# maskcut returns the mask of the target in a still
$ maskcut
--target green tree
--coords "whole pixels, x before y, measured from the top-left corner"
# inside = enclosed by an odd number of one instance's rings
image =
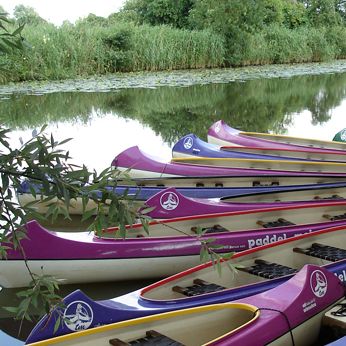
[[[314,26],[330,26],[337,25],[341,24],[342,20],[340,13],[342,13],[345,8],[344,1],[336,0],[300,0],[305,6],[310,23]]]
[[[47,23],[47,21],[41,17],[39,15],[35,10],[34,8],[20,4],[15,7],[13,13],[15,19],[18,23],[22,24],[35,25],[43,23]]]
[[[182,28],[187,26],[187,22],[189,14],[189,12],[192,8],[195,0],[132,0],[126,2],[122,11],[127,12],[133,11],[133,12],[137,13],[139,21],[142,23],[147,23],[153,25],[159,25],[164,24],[171,25],[178,28]]]

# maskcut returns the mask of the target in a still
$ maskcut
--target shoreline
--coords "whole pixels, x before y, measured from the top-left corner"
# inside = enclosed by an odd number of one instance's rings
[[[133,88],[156,88],[165,86],[172,87],[186,87],[194,85],[217,84],[236,82],[263,78],[267,79],[272,78],[289,78],[297,76],[342,73],[346,73],[346,59],[344,60],[336,60],[329,62],[294,64],[272,65],[253,66],[233,68],[192,70],[179,70],[155,72],[145,72],[123,73],[114,74],[84,78],[53,81],[32,81],[17,83],[11,83],[4,85],[0,85],[0,101],[8,98],[8,96],[17,94],[34,95],[38,96],[42,94],[61,92],[112,92],[117,90]]]

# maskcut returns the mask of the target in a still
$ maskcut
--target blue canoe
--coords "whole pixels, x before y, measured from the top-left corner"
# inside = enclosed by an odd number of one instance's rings
[[[184,157],[188,156],[201,157],[224,158],[250,159],[263,160],[283,160],[306,161],[325,161],[322,159],[318,160],[318,159],[311,160],[297,157],[284,156],[260,154],[253,153],[249,152],[232,150],[231,148],[224,149],[217,145],[205,142],[194,134],[188,134],[180,139],[172,148],[172,157]]]
[[[58,308],[49,315],[45,316],[35,327],[25,342],[30,343],[60,335],[71,333],[75,331],[135,318],[191,307],[232,301],[264,292],[285,282],[306,264],[323,263],[323,267],[333,273],[340,279],[340,283],[346,279],[346,250],[345,225],[305,234],[237,253],[231,259],[232,263],[236,265],[239,271],[235,273],[227,268],[227,261],[221,263],[222,268],[222,275],[214,268],[211,262],[197,266],[162,280],[144,288],[113,299],[98,301],[94,301],[78,289],[64,298],[64,308]],[[64,317],[55,333],[56,318]],[[326,247],[329,255],[327,260],[325,256]],[[320,247],[316,248],[315,243],[319,243]]]

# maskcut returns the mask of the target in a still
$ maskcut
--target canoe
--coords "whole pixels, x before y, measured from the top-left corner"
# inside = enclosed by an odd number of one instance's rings
[[[53,311],[51,315],[43,317],[31,332],[26,342],[30,343],[45,339],[50,341],[53,336],[70,334],[70,339],[78,334],[75,324],[68,323],[68,319],[75,320],[77,304],[84,308],[85,315],[92,316],[80,329],[88,329],[89,335],[97,331],[97,326],[107,325],[110,329],[113,323],[130,320],[125,323],[135,323],[139,320],[147,320],[156,321],[161,319],[164,314],[173,315],[178,314],[182,320],[181,313],[188,310],[203,311],[203,307],[214,306],[219,306],[226,302],[230,304],[246,303],[257,307],[252,312],[260,310],[260,315],[269,309],[277,315],[277,310],[287,313],[286,309],[278,308],[272,292],[277,292],[278,301],[284,301],[302,295],[295,290],[299,287],[313,294],[308,300],[306,296],[303,302],[299,303],[295,301],[294,311],[298,314],[309,315],[318,303],[320,297],[328,292],[332,295],[336,293],[337,298],[332,303],[325,306],[319,318],[319,325],[323,314],[343,296],[343,286],[337,275],[337,267],[346,269],[346,260],[339,260],[338,263],[334,262],[321,266],[310,264],[306,261],[296,262],[296,269],[289,274],[273,279],[265,279],[261,282],[259,276],[256,282],[248,284],[244,281],[243,285],[236,289],[224,289],[189,297],[177,297],[178,293],[171,290],[176,296],[172,299],[164,301],[162,297],[164,293],[161,288],[161,297],[158,293],[156,298],[151,299],[147,291],[151,289],[158,290],[160,285],[166,285],[168,290],[169,281],[180,277],[178,275],[142,289],[120,297],[109,300],[97,301],[92,300],[79,290],[75,291],[64,298],[65,308]],[[54,334],[53,329],[58,314],[65,317],[66,322],[62,322]],[[319,327],[313,331],[313,338],[317,337]],[[267,297],[268,305],[262,302],[262,297]],[[214,272],[214,277],[222,278],[226,273],[220,276]],[[294,319],[292,314],[289,318],[291,326]],[[235,281],[234,276],[241,276],[242,272],[233,275],[233,282]],[[305,338],[312,331],[309,327],[309,333],[305,332]],[[244,275],[255,276],[244,271]],[[218,321],[220,325],[230,324]],[[181,320],[180,327],[186,325]],[[231,294],[232,291],[238,291],[238,294]],[[267,344],[263,340],[259,345]],[[318,273],[318,279],[313,275]],[[226,275],[228,280],[231,275]],[[210,316],[206,319],[213,320]],[[270,328],[271,331],[278,328]],[[311,315],[316,315],[316,311]]]
[[[249,168],[249,162],[244,159],[243,168],[217,167],[208,167],[204,165],[199,165],[195,162],[192,164],[179,164],[173,161],[167,162],[161,159],[154,158],[140,150],[136,145],[125,150],[116,156],[112,162],[112,167],[116,168],[121,171],[126,171],[133,179],[154,178],[191,177],[220,177],[231,176],[235,177],[254,176],[260,177],[267,176],[294,176],[298,177],[316,175],[322,176],[327,179],[326,175],[346,178],[346,173],[345,164],[339,163],[330,163],[334,168],[338,167],[340,172],[326,173],[331,166],[325,166],[325,163],[316,163],[314,166],[310,161],[309,163],[314,170],[311,172],[299,171],[301,172],[283,170],[280,161],[268,160],[262,162],[261,159],[258,165],[263,169]],[[296,169],[298,164],[290,164],[286,164],[287,168]],[[272,167],[273,162],[276,162],[277,170]],[[237,159],[240,165],[242,159]],[[307,167],[298,167],[305,170]],[[266,168],[271,167],[270,171]]]
[[[187,197],[181,194],[174,188],[167,188],[148,199],[140,210],[146,210],[150,208],[146,215],[156,219],[165,219],[181,217],[192,215],[197,215],[217,213],[234,212],[244,210],[248,210],[292,206],[301,204],[326,202],[326,200],[341,201],[345,201],[346,193],[346,188],[343,188],[341,195],[333,193],[324,198],[318,197],[316,191],[309,191],[302,191],[302,196],[295,191],[291,191],[291,196],[298,199],[282,201],[274,200],[270,202],[258,202],[255,195],[248,198],[253,202],[236,202],[231,198],[225,197],[221,199],[199,198],[195,198]],[[315,196],[314,199],[303,199],[304,192],[308,195],[312,196],[314,192]]]
[[[196,187],[182,186],[176,188],[177,193],[187,197],[213,199],[217,198],[226,202],[232,202],[234,198],[248,198],[247,202],[273,202],[281,200],[303,200],[303,201],[315,199],[341,199],[346,197],[344,191],[346,187],[346,182],[335,183],[315,184],[279,186],[281,185],[260,186],[262,184],[254,184],[254,186],[234,187]],[[118,185],[116,188],[108,187],[120,196],[126,194],[131,207],[136,209],[144,206],[145,202],[166,189],[164,184],[156,184],[158,180],[146,180],[146,184],[152,184],[152,186],[140,186]],[[53,199],[48,202],[43,202],[41,193],[38,185],[32,185],[28,181],[24,181],[16,192],[17,198],[20,205],[23,206],[36,201],[35,205],[30,205],[36,212],[44,214],[48,211],[50,203],[58,203],[57,199]],[[70,215],[81,215],[83,212],[83,205],[81,197],[76,199],[71,199],[69,211]],[[96,207],[96,204],[90,199],[85,210],[90,210]],[[168,179],[161,181],[169,185],[174,185],[174,181],[180,180]],[[206,178],[199,181],[199,185],[204,185],[206,180],[211,181]],[[186,186],[192,181],[185,178]],[[31,195],[32,188],[35,190],[36,196]],[[233,202],[237,204],[237,199]],[[61,201],[60,205],[65,205]]]
[[[310,173],[314,172],[323,173],[327,173],[346,174],[346,163],[342,162],[329,162],[307,161],[273,160],[252,159],[238,158],[225,158],[203,157],[191,157],[175,157],[171,159],[173,163],[204,166],[212,167],[227,168],[249,169],[270,170],[278,171],[279,169],[289,172],[306,172]]]
[[[141,223],[128,226],[126,239],[121,238],[117,228],[110,228],[104,231],[102,237],[86,232],[51,232],[41,226],[35,220],[26,225],[28,238],[21,241],[31,271],[38,274],[43,273],[54,276],[62,284],[152,278],[159,278],[174,274],[198,264],[200,260],[201,240],[211,239],[215,240],[210,245],[223,245],[214,250],[221,253],[236,252],[299,235],[338,225],[346,225],[346,202],[327,202],[277,208],[271,208],[212,214],[190,216],[149,222],[149,236]],[[25,266],[21,252],[17,250],[9,249],[6,260],[0,260],[0,285],[7,288],[27,286],[31,280]],[[199,237],[197,233],[199,227],[204,229],[204,234]],[[149,259],[151,266],[146,266]]]
[[[193,134],[188,134],[175,143],[172,149],[172,157],[202,157],[225,158],[276,160],[307,161],[330,162],[346,162],[346,151],[333,152],[317,151],[319,150],[312,151],[309,149],[291,149],[269,148],[253,147],[221,146],[203,141],[200,138]]]
[[[278,185],[243,187],[180,187],[174,188],[177,193],[186,197],[201,199],[211,199],[210,203],[215,204],[216,199],[220,202],[234,203],[234,210],[252,209],[262,203],[293,202],[315,200],[340,200],[346,198],[346,182],[335,183],[279,186]],[[134,210],[143,207],[148,200],[150,205],[156,196],[166,190],[163,183],[162,187],[156,186],[119,186],[112,188],[119,196],[125,193],[128,197],[130,205]],[[29,203],[36,201],[35,205],[30,205],[34,210],[39,213],[45,214],[48,210],[50,203],[58,203],[57,199],[53,199],[48,202],[42,202],[40,191],[36,185],[36,196],[31,195],[31,184],[25,181],[17,191],[17,198],[20,205],[24,206]],[[69,213],[72,215],[81,215],[83,212],[83,205],[81,197],[70,201]],[[86,210],[91,210],[97,206],[91,199],[87,206]],[[148,215],[154,218],[158,218],[153,214]],[[60,205],[65,205],[61,201]],[[154,212],[158,211],[157,207]]]
[[[207,157],[251,159],[276,160],[292,160],[292,158],[283,156],[273,155],[261,153],[254,153],[243,151],[237,151],[227,147],[227,150],[224,150],[217,145],[205,142],[198,137],[194,134],[189,134],[184,136],[176,142],[172,149],[172,157]],[[305,161],[308,159],[300,158],[296,159]],[[345,154],[344,156],[338,155],[340,156],[346,159]],[[321,161],[321,159],[316,159],[317,161]]]
[[[226,124],[223,120],[219,120],[210,127],[208,131],[208,142],[223,146],[232,145],[269,148],[270,147],[280,149],[307,149],[311,151],[317,151],[334,152],[346,150],[346,143],[331,141],[327,141],[305,138],[292,137],[283,135],[280,135],[261,133],[240,131],[240,130],[233,128]]]

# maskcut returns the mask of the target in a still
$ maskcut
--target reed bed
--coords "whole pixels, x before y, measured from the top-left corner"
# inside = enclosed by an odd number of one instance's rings
[[[0,63],[6,70],[0,78],[2,83],[30,80],[49,80],[70,79],[119,72],[151,71],[210,68],[229,66],[239,66],[324,61],[346,57],[346,27],[315,28],[307,26],[291,29],[276,25],[267,26],[262,31],[251,33],[239,31],[234,37],[225,37],[209,30],[196,30],[178,29],[163,25],[157,26],[143,25],[121,22],[104,24],[100,23],[93,24],[81,22],[74,25],[67,22],[58,28],[48,22],[35,25],[26,25],[23,34],[30,46],[23,52],[13,52],[11,56],[0,55]]]
[[[235,66],[255,65],[276,64],[295,63],[316,62],[327,61],[333,59],[341,59],[345,57],[345,40],[339,38],[345,38],[346,32],[346,28],[340,27],[328,28],[301,27],[293,30],[277,25],[271,25],[261,31],[251,35],[247,34],[246,39],[243,39],[244,44],[241,50],[237,49],[235,53],[230,48],[228,59],[230,65]]]
[[[31,45],[25,52],[15,52],[11,57],[1,56],[0,61],[7,70],[6,76],[7,81],[39,80],[55,80],[118,72],[170,70],[183,69],[217,67],[222,65],[224,60],[224,48],[221,36],[209,31],[195,31],[175,29],[165,26],[152,27],[147,25],[139,26],[121,23],[105,27],[101,26],[71,25],[67,23],[59,28],[49,24],[42,24],[35,26],[27,26],[22,34]]]

